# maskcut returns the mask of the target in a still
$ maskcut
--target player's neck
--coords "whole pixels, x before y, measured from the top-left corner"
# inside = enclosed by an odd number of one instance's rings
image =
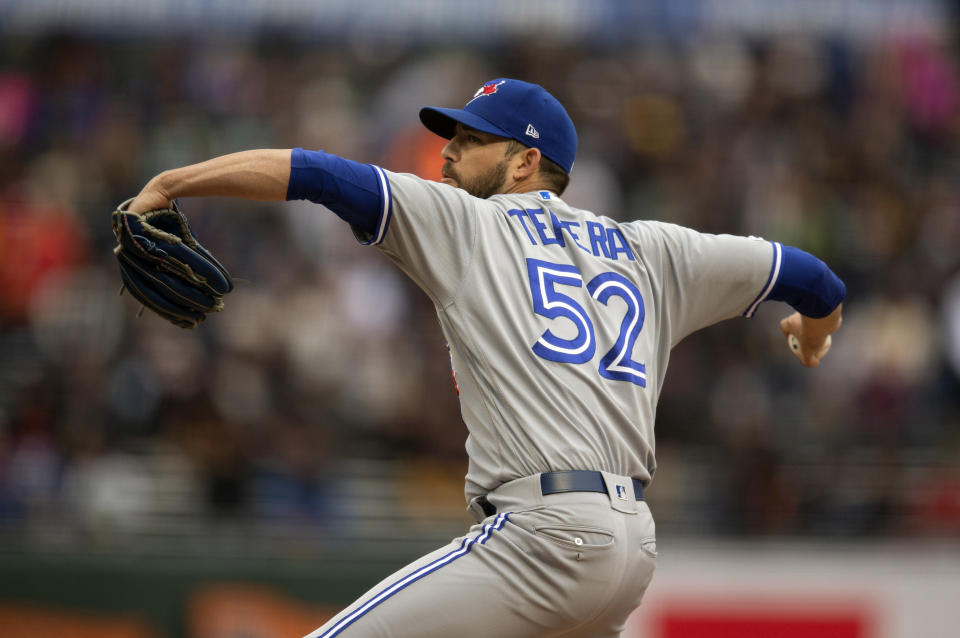
[[[541,191],[549,191],[555,193],[553,187],[540,177],[535,175],[518,181],[513,181],[505,185],[500,194],[523,193]]]

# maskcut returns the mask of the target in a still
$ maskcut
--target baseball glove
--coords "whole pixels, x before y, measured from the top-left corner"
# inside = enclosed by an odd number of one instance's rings
[[[113,252],[118,258],[123,285],[121,295],[125,288],[144,306],[170,322],[183,328],[194,328],[205,319],[206,313],[220,311],[223,307],[223,296],[233,289],[233,282],[227,270],[205,249],[200,245],[188,224],[186,218],[173,201],[172,208],[153,210],[140,214],[128,211],[132,198],[120,205],[112,214],[112,228],[118,243]]]

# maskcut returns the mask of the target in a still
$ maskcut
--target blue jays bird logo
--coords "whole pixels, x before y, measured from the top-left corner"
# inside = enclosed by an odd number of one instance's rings
[[[477,98],[493,94],[497,92],[499,86],[505,83],[504,79],[499,81],[493,81],[489,82],[478,89],[470,101],[472,101]]]

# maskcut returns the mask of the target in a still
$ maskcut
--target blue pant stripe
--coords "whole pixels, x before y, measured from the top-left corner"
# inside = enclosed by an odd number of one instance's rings
[[[467,554],[474,544],[484,544],[493,530],[500,530],[508,518],[510,513],[501,513],[493,522],[485,525],[481,533],[476,537],[464,540],[459,548],[415,571],[383,590],[350,614],[342,619],[326,632],[312,638],[333,638],[354,622],[395,594],[416,581],[459,558]]]

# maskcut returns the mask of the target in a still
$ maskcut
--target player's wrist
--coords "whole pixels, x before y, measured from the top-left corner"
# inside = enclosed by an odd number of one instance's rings
[[[174,191],[178,181],[175,177],[174,171],[170,170],[166,170],[154,177],[148,185],[156,196],[163,197],[168,201],[175,199],[178,195]]]
[[[129,205],[128,210],[132,212],[140,213],[169,207],[169,202],[173,199],[170,195],[168,190],[163,186],[159,175],[149,181]]]
[[[806,338],[812,341],[819,340],[824,340],[828,336],[837,331],[842,323],[842,302],[828,315],[821,318],[817,318],[801,315],[802,333]]]

